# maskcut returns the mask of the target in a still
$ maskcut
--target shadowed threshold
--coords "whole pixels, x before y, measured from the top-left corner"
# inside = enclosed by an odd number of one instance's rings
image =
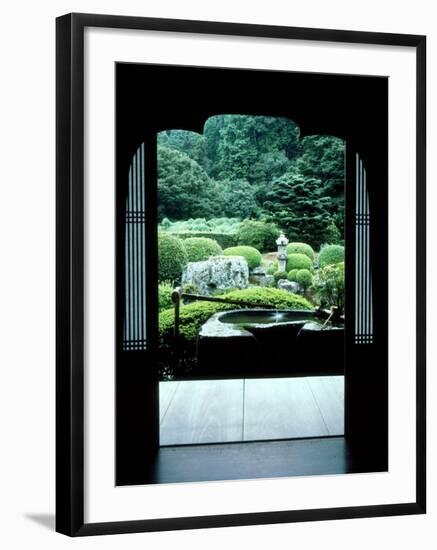
[[[344,437],[324,437],[295,440],[251,442],[220,444],[186,445],[160,448],[155,458],[146,483],[171,483],[252,479],[299,476],[344,474],[374,471],[381,471],[378,467],[356,459],[350,449]]]

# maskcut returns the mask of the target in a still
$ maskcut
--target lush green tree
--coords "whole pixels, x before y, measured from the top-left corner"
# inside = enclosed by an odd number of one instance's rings
[[[238,244],[251,246],[263,253],[275,250],[276,248],[276,240],[279,236],[280,232],[276,225],[260,221],[247,219],[242,222],[237,233]]]
[[[292,241],[302,241],[308,243],[314,248],[319,248],[321,244],[325,243],[328,228],[332,222],[331,201],[329,196],[324,195],[321,180],[311,177],[307,177],[295,171],[291,171],[272,182],[271,190],[267,193],[264,208],[268,213],[271,220],[284,230],[288,238]]]
[[[223,204],[222,206],[224,215],[231,218],[240,218],[256,217],[259,213],[259,206],[256,200],[253,189],[246,179],[237,179],[235,180],[227,180],[216,183],[222,190]]]
[[[205,122],[203,134],[185,130],[167,130],[158,134],[158,166],[159,220],[167,216],[172,222],[194,218],[205,218],[205,225],[212,218],[222,217],[249,218],[275,222],[291,240],[304,241],[318,247],[323,243],[342,244],[344,229],[344,141],[334,136],[308,136],[300,140],[298,126],[287,118],[233,114],[212,116]]]
[[[177,219],[183,219],[205,217],[213,217],[221,207],[222,199],[222,191],[215,181],[210,179],[201,166],[186,154],[171,148],[163,146],[158,146],[158,214],[160,221],[164,218]]]
[[[321,135],[303,137],[301,144],[303,153],[294,161],[294,167],[298,172],[307,177],[317,178],[321,181],[322,189],[322,194],[331,198],[331,206],[330,213],[339,231],[343,234],[344,216],[345,150],[345,142],[341,139],[333,136]]]
[[[186,154],[203,167],[206,165],[206,137],[195,132],[184,130],[166,130],[168,131],[159,132],[157,136],[157,144],[177,150]]]
[[[290,120],[283,118],[260,116],[234,115],[223,115],[223,123],[219,130],[219,137],[216,150],[216,160],[218,164],[218,175],[222,178],[247,179],[251,184],[265,185],[265,178],[283,174],[289,166],[289,161],[299,153],[299,131],[295,123]]]
[[[218,150],[221,137],[220,132],[221,128],[225,125],[226,115],[219,115],[217,116],[212,116],[205,122],[203,134],[206,141],[205,145],[207,173],[214,178],[218,178],[220,167]]]

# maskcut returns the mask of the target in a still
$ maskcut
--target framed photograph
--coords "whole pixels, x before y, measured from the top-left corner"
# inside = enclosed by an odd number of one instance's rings
[[[72,536],[426,513],[425,394],[425,36],[69,13],[57,21],[57,531]]]

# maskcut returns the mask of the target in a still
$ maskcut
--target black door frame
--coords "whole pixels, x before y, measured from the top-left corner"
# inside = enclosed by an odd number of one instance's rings
[[[346,141],[346,319],[353,319],[355,314],[355,290],[353,274],[355,270],[355,213],[351,205],[355,204],[355,161],[358,152],[367,169],[371,218],[370,231],[372,244],[371,263],[374,285],[374,338],[371,344],[355,344],[354,323],[346,321],[345,340],[345,436],[372,469],[386,470],[388,457],[387,350],[387,303],[388,275],[387,234],[388,176],[387,138],[388,79],[378,77],[157,65],[116,64],[116,170],[117,204],[124,204],[127,193],[127,175],[133,156],[140,144],[144,143],[146,194],[146,205],[147,287],[147,351],[125,351],[121,350],[124,304],[124,215],[122,207],[117,209],[117,256],[116,277],[117,345],[116,392],[117,414],[116,424],[117,484],[121,485],[141,483],[148,478],[146,463],[152,464],[159,445],[158,375],[155,367],[158,336],[157,327],[157,197],[156,135],[159,131],[175,128],[202,132],[205,121],[211,116],[224,113],[279,116],[288,118],[299,124],[301,136],[324,134],[340,137]],[[261,96],[248,94],[251,89],[263,89]],[[232,88],[232,94],[222,91]],[[176,89],[178,100],[173,97]]]

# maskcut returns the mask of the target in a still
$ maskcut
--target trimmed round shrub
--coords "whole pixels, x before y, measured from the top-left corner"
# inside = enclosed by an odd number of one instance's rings
[[[222,252],[226,256],[241,256],[245,258],[248,264],[250,270],[261,265],[262,259],[262,255],[257,249],[250,246],[238,246],[234,247],[227,248]]]
[[[297,269],[293,269],[289,271],[287,277],[289,281],[297,282],[296,281],[296,275],[299,270]]]
[[[185,232],[171,232],[174,236],[179,238],[185,240],[189,238],[199,238],[203,237],[213,239],[218,243],[221,248],[225,248],[237,245],[236,233],[220,233],[208,231],[201,232],[199,231],[189,231]]]
[[[305,243],[299,242],[292,242],[287,245],[287,254],[291,254],[296,253],[307,255],[313,262],[315,254],[313,248],[309,245]]]
[[[344,261],[344,256],[345,254],[344,247],[340,245],[325,245],[321,250],[319,254],[319,263],[320,267],[325,267],[325,266],[337,264]]]
[[[278,271],[273,274],[273,275],[276,282],[277,282],[282,279],[287,279],[287,274],[286,272]]]
[[[158,305],[159,311],[172,307],[173,303],[171,297],[173,290],[173,284],[169,281],[164,281],[159,283],[158,288]]]
[[[221,255],[223,251],[219,245],[215,240],[209,238],[201,237],[192,237],[184,240],[183,244],[185,248],[189,262],[195,262],[200,261],[207,260],[210,256]]]
[[[295,276],[296,281],[303,289],[307,289],[307,288],[312,285],[313,277],[310,271],[306,269],[301,269],[299,270],[298,270]]]
[[[177,281],[180,279],[183,269],[188,261],[187,255],[182,241],[170,235],[169,233],[158,233],[158,277],[159,281]]]
[[[294,269],[307,269],[311,271],[313,270],[313,263],[307,255],[299,253],[293,253],[288,255],[287,264],[287,272],[288,272]]]
[[[276,246],[275,240],[279,237],[280,232],[276,225],[260,221],[250,220],[244,220],[241,224],[237,232],[237,240],[239,245],[244,245],[251,246],[262,252],[266,252],[275,250]]]

